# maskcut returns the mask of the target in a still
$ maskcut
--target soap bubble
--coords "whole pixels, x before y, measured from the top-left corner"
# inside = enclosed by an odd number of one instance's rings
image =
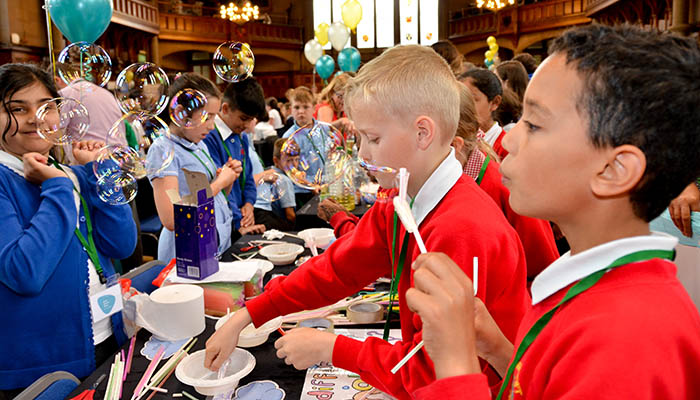
[[[70,98],[66,98],[58,97],[50,100],[41,106],[36,113],[37,134],[47,142],[58,145],[67,144],[80,141],[86,133],[89,127],[90,121],[87,109],[77,100]]]
[[[83,79],[98,85],[102,86],[106,85],[111,76],[111,60],[107,52],[100,46],[92,43],[84,42],[77,42],[69,45],[62,50],[59,55],[56,64],[57,72],[60,77],[66,84],[70,84],[77,79]]]
[[[256,182],[258,196],[262,199],[271,203],[280,200],[286,193],[285,187],[281,184],[283,178],[281,174],[275,171],[274,171],[268,176],[262,178]]]
[[[146,163],[146,154],[151,145],[161,136],[170,137],[170,130],[163,120],[158,117],[140,118],[135,114],[131,113],[123,116],[111,127],[107,138],[107,142],[110,151],[116,151],[112,159],[120,164],[123,170],[138,179],[160,172],[170,165],[174,156],[173,142],[166,140],[164,145],[165,151],[158,152],[158,157],[152,158],[150,163]],[[121,139],[124,134],[124,126],[126,122],[130,123],[139,145],[135,148],[123,146],[125,140]],[[125,159],[126,150],[122,150],[121,147],[128,147],[131,160]]]
[[[230,82],[237,82],[245,79],[252,74],[255,62],[255,57],[249,45],[245,43],[228,41],[220,45],[215,51],[212,62],[214,70],[219,77],[225,81]]]
[[[308,125],[299,129],[291,135],[282,147],[280,157],[284,171],[294,183],[303,188],[314,190],[323,189],[343,176],[348,163],[349,157],[346,151],[344,137],[340,131],[328,124],[317,122],[313,127]]]
[[[113,205],[120,205],[127,204],[134,199],[137,193],[138,186],[135,178],[126,172],[120,170],[116,170],[111,173],[101,176],[97,181],[97,187],[98,197],[104,202]]]
[[[179,127],[184,128],[194,128],[199,126],[207,120],[208,113],[205,108],[207,104],[207,98],[202,92],[192,89],[185,89],[178,92],[171,100],[169,110],[172,122]]]
[[[159,114],[164,110],[168,103],[168,98],[167,94],[169,86],[169,81],[165,72],[155,64],[149,63],[136,63],[130,65],[120,72],[116,80],[115,96],[121,110],[125,113],[135,113],[142,117],[147,116],[155,116]]]
[[[93,168],[93,172],[98,180],[104,177],[116,176],[116,174],[123,172],[128,172],[138,170],[140,162],[138,153],[132,148],[128,146],[116,144],[111,144],[103,147],[99,150],[97,156],[92,164]]]

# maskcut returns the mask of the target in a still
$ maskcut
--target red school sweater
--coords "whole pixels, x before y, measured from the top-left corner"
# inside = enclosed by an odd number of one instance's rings
[[[525,353],[515,369],[509,388],[502,399],[651,399],[700,399],[700,315],[676,276],[675,264],[665,260],[655,259],[618,267],[607,273],[594,286],[563,305]],[[491,399],[485,377],[481,373],[442,379],[413,393],[416,399]],[[534,306],[524,319],[518,333],[517,346],[535,321],[561,300],[572,284]],[[496,398],[498,388],[491,395]]]
[[[527,278],[531,280],[554,261],[559,258],[559,254],[551,227],[548,221],[533,218],[520,215],[513,211],[509,203],[509,190],[502,184],[501,175],[498,169],[498,164],[492,161],[488,164],[480,186],[499,206],[508,221],[514,228],[518,234],[524,249],[527,262]]]
[[[493,201],[469,178],[463,175],[422,222],[419,229],[428,250],[447,253],[471,277],[473,256],[479,256],[478,298],[481,298],[507,337],[513,338],[530,301],[525,282],[526,267],[523,251],[517,235]],[[277,316],[307,309],[313,309],[333,303],[360,290],[378,277],[392,275],[391,250],[394,208],[391,202],[375,204],[360,220],[355,229],[339,238],[326,252],[306,262],[287,277],[279,280],[262,294],[246,303],[253,322],[257,326]],[[432,362],[424,351],[420,351],[395,375],[390,372],[391,368],[422,340],[422,324],[418,315],[410,311],[405,301],[405,291],[413,285],[413,272],[410,266],[420,252],[411,234],[408,244],[406,262],[398,288],[402,341],[392,345],[378,338],[370,338],[363,342],[341,336],[337,338],[333,352],[333,365],[358,373],[365,382],[401,399],[408,399],[413,391],[435,380]],[[399,221],[400,230],[397,239],[397,249],[406,234]]]
[[[507,132],[503,129],[502,130],[498,137],[495,141],[492,147],[495,152],[500,158],[500,160],[502,160],[508,155],[508,151],[503,148],[502,144],[502,140],[504,136],[505,136]]]

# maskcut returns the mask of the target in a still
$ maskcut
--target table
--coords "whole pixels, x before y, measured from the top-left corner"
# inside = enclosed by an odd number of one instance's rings
[[[318,206],[320,202],[320,196],[316,195],[300,208],[296,213],[296,223],[297,229],[301,230],[310,228],[329,227],[329,224],[321,219],[317,216]],[[369,209],[371,205],[361,204],[356,206],[355,209],[350,212],[354,215],[361,218]]]

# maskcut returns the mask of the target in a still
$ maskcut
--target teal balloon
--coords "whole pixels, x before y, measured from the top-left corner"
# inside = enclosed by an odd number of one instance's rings
[[[339,67],[341,71],[348,72],[355,72],[359,69],[361,62],[361,57],[360,53],[356,48],[352,47],[348,47],[340,51],[337,58]]]
[[[113,7],[112,0],[47,0],[47,5],[53,21],[57,27],[70,42],[85,42],[94,43],[104,32],[110,23],[113,12]]]
[[[335,67],[335,63],[332,57],[328,55],[324,55],[316,61],[315,68],[317,73],[322,79],[326,80],[333,74]]]

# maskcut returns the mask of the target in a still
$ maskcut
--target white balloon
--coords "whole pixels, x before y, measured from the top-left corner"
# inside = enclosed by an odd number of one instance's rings
[[[307,60],[314,66],[316,62],[323,54],[323,50],[322,46],[316,39],[312,39],[307,42],[304,47],[304,54]]]
[[[350,38],[350,31],[342,22],[339,21],[332,23],[328,30],[328,36],[332,46],[336,51],[342,50],[345,46]]]

